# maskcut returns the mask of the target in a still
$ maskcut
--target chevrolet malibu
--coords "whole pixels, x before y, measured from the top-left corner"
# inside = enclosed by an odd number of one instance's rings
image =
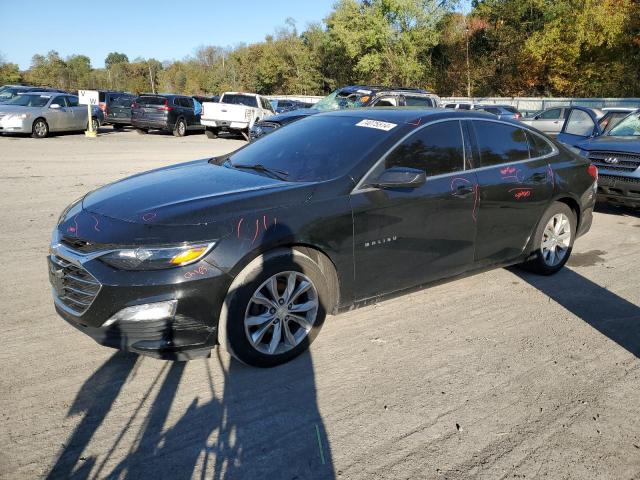
[[[326,316],[411,289],[497,267],[518,264],[545,276],[559,271],[570,256],[574,240],[590,229],[598,172],[589,162],[528,126],[480,113],[443,110],[362,109],[321,114],[301,120],[229,155],[175,165],[130,177],[93,191],[69,206],[61,215],[53,234],[48,263],[56,311],[70,324],[103,345],[167,359],[188,359],[208,354],[218,343],[245,364],[264,367],[278,365],[305,351],[318,333]]]

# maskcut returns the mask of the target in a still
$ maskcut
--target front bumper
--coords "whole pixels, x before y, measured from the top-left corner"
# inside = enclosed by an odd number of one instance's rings
[[[597,196],[598,200],[622,205],[634,208],[640,208],[640,177],[630,177],[624,176],[603,174],[601,173],[598,178],[598,187]]]
[[[23,119],[9,116],[6,116],[0,119],[0,133],[31,133],[32,125],[32,118],[27,118]]]
[[[188,266],[154,271],[126,271],[113,269],[97,259],[95,254],[82,254],[59,243],[52,245],[52,251],[48,258],[49,272],[56,311],[70,325],[88,335],[101,345],[168,360],[184,360],[208,355],[217,342],[217,321],[231,278],[204,260]],[[168,318],[130,321],[117,321],[105,328],[104,323],[115,314],[125,308],[137,305],[167,301],[177,300],[176,314]],[[77,289],[78,283],[65,283],[64,273],[59,275],[59,264],[71,265],[73,274],[83,271],[90,275],[82,278],[95,279],[99,286],[93,298],[79,297],[89,304],[84,311],[76,305],[69,303],[66,289],[71,285]]]

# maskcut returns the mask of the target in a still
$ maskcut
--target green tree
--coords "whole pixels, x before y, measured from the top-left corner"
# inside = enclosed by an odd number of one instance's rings
[[[0,54],[0,85],[8,84],[12,84],[19,83],[21,79],[21,75],[17,64],[7,62],[2,54]]]

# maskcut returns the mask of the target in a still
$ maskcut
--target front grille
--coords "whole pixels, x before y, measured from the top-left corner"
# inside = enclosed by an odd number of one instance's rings
[[[52,255],[50,257],[54,289],[57,298],[76,315],[81,315],[88,309],[100,290],[101,285],[88,271],[81,267],[71,263],[58,256]]]
[[[640,155],[636,154],[604,151],[591,151],[588,157],[596,167],[623,172],[634,172],[640,165]]]
[[[640,178],[613,175],[599,174],[598,177],[600,179],[607,179],[609,180],[630,183],[640,184]]]
[[[75,251],[83,253],[89,253],[104,249],[106,247],[102,244],[94,243],[81,239],[73,237],[62,236],[60,240],[62,244],[63,244]]]

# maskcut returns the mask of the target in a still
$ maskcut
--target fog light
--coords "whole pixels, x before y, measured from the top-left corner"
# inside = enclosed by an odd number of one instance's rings
[[[157,320],[174,317],[177,305],[177,299],[168,301],[145,304],[128,307],[121,310],[108,319],[102,326],[107,327],[112,325],[116,322],[125,321],[146,321]]]

